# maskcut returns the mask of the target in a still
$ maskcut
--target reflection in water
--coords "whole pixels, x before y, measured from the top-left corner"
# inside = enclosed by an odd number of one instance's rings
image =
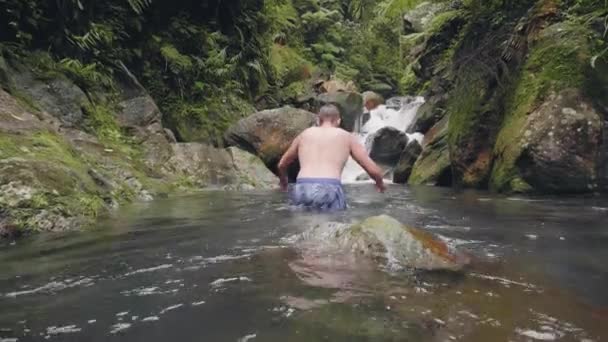
[[[316,215],[286,211],[282,193],[229,193],[217,192],[135,205],[100,223],[100,228],[86,232],[37,236],[17,244],[0,246],[0,341],[65,340],[82,341],[450,341],[597,341],[608,338],[608,296],[604,293],[608,282],[608,233],[606,229],[608,200],[600,198],[503,198],[471,191],[459,193],[445,189],[391,187],[385,197],[371,192],[371,184],[349,187],[350,212],[332,215]],[[390,273],[380,269],[370,261],[345,254],[334,254],[290,244],[286,238],[324,221],[349,222],[385,212],[407,224],[425,228],[472,252],[478,259],[469,273],[462,275],[439,273]]]

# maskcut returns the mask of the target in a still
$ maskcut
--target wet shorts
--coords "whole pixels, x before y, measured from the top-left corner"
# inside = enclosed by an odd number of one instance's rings
[[[329,211],[344,210],[347,208],[345,195],[340,180],[328,178],[299,178],[291,190],[290,197],[290,204],[305,209],[312,210]]]

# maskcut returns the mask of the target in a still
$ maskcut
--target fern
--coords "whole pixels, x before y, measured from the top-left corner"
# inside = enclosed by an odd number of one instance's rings
[[[145,9],[151,5],[152,1],[153,0],[127,0],[127,2],[132,10],[136,13],[136,14],[141,15]]]

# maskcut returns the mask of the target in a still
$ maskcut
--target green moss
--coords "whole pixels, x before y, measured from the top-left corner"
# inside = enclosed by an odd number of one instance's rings
[[[290,47],[277,44],[273,44],[270,51],[270,62],[273,67],[277,79],[283,86],[295,82],[304,80],[311,77],[314,68],[311,62],[305,59],[297,50]]]
[[[112,144],[120,144],[123,140],[123,136],[114,114],[107,106],[90,104],[85,107],[86,120],[85,123],[90,130],[100,139],[100,141]]]
[[[176,104],[173,110],[172,124],[175,128],[180,138],[186,141],[197,141],[211,143],[215,145],[221,145],[223,141],[223,134],[229,127],[240,119],[255,112],[255,108],[251,106],[248,102],[237,96],[232,94],[227,94],[223,97],[211,97],[204,102],[196,103],[180,103]]]
[[[399,85],[399,89],[401,93],[406,94],[416,94],[420,92],[421,86],[421,80],[417,76],[413,70],[412,65],[409,65],[405,70],[403,75],[400,80]]]
[[[491,181],[491,188],[498,191],[520,191],[532,189],[521,178],[515,165],[523,148],[520,143],[527,119],[527,115],[535,110],[545,99],[550,92],[556,92],[568,88],[577,88],[585,91],[586,80],[589,76],[589,61],[591,57],[587,40],[590,35],[584,26],[576,25],[570,22],[565,22],[548,27],[543,33],[540,40],[533,46],[516,82],[513,86],[506,104],[504,121],[494,149],[495,161]]]
[[[447,105],[446,110],[450,116],[449,120],[448,139],[450,146],[456,146],[462,138],[467,138],[473,134],[473,131],[479,129],[478,123],[481,118],[479,114],[482,111],[485,104],[488,83],[481,75],[476,74],[476,70],[466,70],[466,74],[458,83],[454,88]]]
[[[436,16],[432,20],[427,31],[431,34],[441,32],[445,28],[446,24],[448,24],[455,19],[463,16],[463,12],[459,10],[454,10],[440,13]]]

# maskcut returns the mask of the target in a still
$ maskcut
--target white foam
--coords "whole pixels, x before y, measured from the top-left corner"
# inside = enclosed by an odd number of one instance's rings
[[[478,278],[496,281],[504,285],[515,285],[524,287],[530,289],[536,289],[536,286],[530,283],[519,282],[499,277],[486,275],[475,273],[470,273],[470,276],[476,277]]]
[[[200,301],[196,302],[192,302],[191,305],[194,306],[198,306],[202,305],[206,303],[205,301]]]
[[[17,342],[19,341],[18,338],[0,338],[0,342]]]
[[[365,145],[367,138],[381,129],[387,127],[392,127],[404,133],[415,117],[418,110],[425,102],[423,97],[419,97],[407,98],[396,98],[400,105],[400,109],[388,108],[384,104],[369,112],[370,119],[362,126],[360,121],[363,117],[360,117],[355,129],[355,134],[361,144]],[[343,170],[342,179],[343,183],[358,183],[359,176],[365,175],[365,171],[350,157]],[[414,133],[412,134],[406,134],[409,142],[417,141],[421,144],[424,137],[422,133]],[[368,150],[371,147],[367,146]]]
[[[257,334],[253,333],[255,334],[250,334],[243,337],[238,340],[238,342],[246,342],[257,337]]]
[[[226,283],[239,281],[244,282],[250,282],[252,281],[249,277],[239,276],[241,277],[223,278],[219,278],[209,284],[213,287],[217,287],[222,285]]]
[[[555,333],[549,332],[541,332],[533,330],[528,330],[516,329],[516,333],[523,336],[536,340],[547,341],[553,341],[557,339],[558,337]]]
[[[158,321],[160,318],[157,316],[148,316],[150,317],[146,317],[141,320],[143,322],[149,322]]]
[[[140,269],[130,272],[126,273],[125,276],[129,276],[142,273],[152,272],[156,271],[173,267],[173,264],[164,264],[153,267],[144,269]]]
[[[118,324],[114,324],[111,328],[113,329],[109,332],[112,334],[114,334],[128,329],[133,325],[129,323],[116,323]]]
[[[146,288],[139,288],[131,290],[126,291],[122,291],[121,294],[128,296],[130,295],[143,296],[158,294],[163,293],[158,291],[160,287],[148,287]]]
[[[9,297],[14,298],[18,296],[35,294],[40,293],[54,293],[66,289],[78,286],[89,286],[95,283],[94,282],[93,279],[86,277],[78,280],[74,280],[68,279],[64,281],[53,281],[46,284],[37,288],[29,290],[25,290],[7,293],[6,292],[5,297]]]
[[[160,314],[163,314],[169,311],[171,311],[179,308],[183,306],[183,304],[177,304],[168,307],[162,310],[161,310]]]
[[[55,326],[47,327],[46,332],[47,335],[56,335],[61,334],[76,333],[81,331],[82,329],[77,327],[76,325],[67,325],[69,326],[57,327]]]

